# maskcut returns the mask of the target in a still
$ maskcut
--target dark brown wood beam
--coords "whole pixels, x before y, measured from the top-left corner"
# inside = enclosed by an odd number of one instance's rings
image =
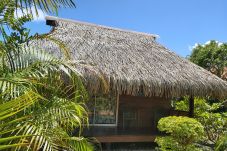
[[[189,117],[194,117],[194,97],[192,96],[190,96],[189,101]]]
[[[54,20],[46,20],[46,25],[48,25],[56,27],[57,26],[57,22]]]
[[[113,135],[111,136],[94,136],[99,142],[106,143],[121,142],[154,142],[154,141],[157,136],[155,135]]]

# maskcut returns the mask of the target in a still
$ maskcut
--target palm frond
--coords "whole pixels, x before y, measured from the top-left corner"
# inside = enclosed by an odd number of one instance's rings
[[[36,14],[37,16],[38,12],[38,8],[42,10],[43,11],[50,13],[57,13],[58,8],[65,7],[75,7],[75,5],[74,0],[34,0],[36,1],[32,0],[16,0],[16,3],[19,4],[19,8],[24,8],[28,11],[31,12],[33,6],[35,8]]]
[[[14,115],[30,106],[40,99],[41,98],[42,98],[41,96],[36,93],[32,91],[29,91],[27,92],[23,95],[10,101],[8,101],[4,103],[0,104],[0,120],[3,120]]]
[[[93,143],[94,145],[94,140],[88,139],[81,137],[70,137],[70,150],[73,151],[92,151],[94,150],[94,146]],[[97,141],[96,142],[97,144]]]
[[[59,124],[60,125],[70,133],[75,130],[75,128],[79,127],[80,129],[78,130],[82,130],[82,126],[83,124],[86,125],[88,124],[88,118],[87,112],[84,108],[84,106],[83,104],[79,104],[65,99],[58,98],[54,98],[53,104],[52,105],[47,112],[48,117],[52,118],[50,119],[55,119]],[[82,131],[79,131],[79,135],[81,132]]]
[[[29,30],[23,27],[24,23],[31,20],[34,16],[32,15],[38,15],[38,9],[50,13],[57,12],[57,8],[62,7],[75,7],[73,0],[18,0],[14,1],[10,0],[5,0],[0,3],[0,33],[3,41],[0,42],[0,131],[0,149],[27,150],[42,150],[46,151],[65,150],[93,150],[90,141],[80,136],[84,125],[88,125],[88,116],[83,104],[78,103],[86,99],[86,92],[80,79],[80,73],[77,67],[77,62],[71,60],[69,52],[63,43],[45,35],[39,37],[50,40],[57,44],[62,50],[64,57],[60,59],[48,53],[44,50],[40,50],[36,47],[27,46],[30,40],[37,36],[29,36]],[[20,9],[25,16],[19,17],[14,14]],[[72,132],[77,128],[78,132],[72,137]],[[4,30],[8,27],[10,34]],[[35,8],[36,14],[33,13]]]
[[[19,143],[15,144],[3,145],[0,145],[0,150],[4,150],[14,148],[20,146],[26,146],[29,144],[25,143]]]
[[[11,140],[8,144],[27,144],[27,146],[17,146],[15,150],[20,150],[25,147],[28,149],[37,150],[42,148],[44,150],[59,150],[59,148],[67,148],[71,142],[67,142],[61,141],[69,138],[75,128],[78,128],[78,138],[82,131],[83,125],[88,125],[88,116],[83,104],[77,103],[86,98],[81,94],[86,94],[78,74],[79,73],[75,65],[69,61],[58,59],[44,51],[39,51],[31,47],[21,47],[22,49],[20,53],[14,52],[11,53],[12,59],[7,69],[12,72],[6,74],[2,74],[0,81],[1,94],[6,98],[4,94],[8,93],[8,98],[12,98],[19,99],[24,92],[28,89],[32,89],[44,95],[44,97],[50,99],[33,107],[30,106],[30,112],[24,112],[25,115],[30,114],[30,118],[25,120],[12,131],[7,131],[16,136],[32,136],[28,138],[21,137],[21,139]],[[73,144],[79,149],[83,149],[87,146],[88,151],[91,145],[85,144],[85,139],[78,142],[77,144],[75,139]],[[65,95],[72,90],[73,96],[71,100],[64,98],[60,98],[57,96]],[[62,78],[69,78],[69,86],[65,86]],[[8,115],[5,118],[12,115],[11,109],[4,114]],[[22,107],[18,112],[24,110]],[[11,67],[13,64],[13,70]],[[80,89],[81,86],[83,89]],[[26,100],[25,96],[24,100]]]
[[[80,73],[79,72],[75,66],[69,61],[57,59],[57,58],[53,56],[42,50],[38,51],[34,48],[30,47],[21,47],[21,50],[19,54],[15,52],[11,52],[11,57],[10,61],[6,55],[4,60],[8,59],[8,63],[4,66],[5,70],[9,70],[11,72],[6,74],[3,73],[0,79],[0,90],[2,94],[6,93],[12,97],[16,97],[20,95],[20,93],[26,90],[26,88],[30,88],[35,85],[43,85],[42,81],[47,78],[47,81],[62,81],[62,80],[60,76],[63,72],[66,75],[71,76],[71,72],[72,72],[76,75]]]
[[[60,145],[56,143],[58,138],[60,138],[60,136],[54,135],[60,130],[56,128],[55,131],[52,131],[52,129],[46,129],[45,126],[38,124],[30,123],[28,122],[24,124],[26,125],[17,133],[21,133],[23,135],[32,135],[28,141],[28,145],[27,148],[30,149],[34,150],[38,150],[41,148],[43,148],[44,151],[58,150]],[[18,142],[21,143],[25,143],[27,140],[22,139]],[[20,151],[23,146],[19,146],[15,149]]]
[[[28,91],[21,95],[21,96],[6,102],[2,101],[0,105],[0,132],[1,130],[0,137],[0,150],[2,149],[6,149],[19,146],[24,146],[28,144],[26,142],[22,143],[10,143],[8,142],[13,142],[17,140],[25,139],[29,137],[31,137],[31,135],[15,135],[15,133],[14,132],[18,130],[21,126],[13,128],[13,124],[15,126],[22,122],[23,121],[29,117],[22,114],[18,117],[19,116],[15,116],[19,113],[23,111],[27,108],[34,104],[41,99],[42,99],[42,97],[36,93],[32,91]],[[13,119],[13,120],[10,119],[14,118]]]
[[[46,151],[53,150],[58,150],[61,148],[65,148],[70,147],[71,143],[70,136],[77,126],[79,130],[78,135],[80,135],[82,129],[82,125],[88,123],[87,114],[86,110],[83,108],[83,104],[79,104],[75,102],[66,99],[58,98],[53,98],[53,100],[46,102],[46,104],[40,107],[34,107],[36,108],[33,113],[31,118],[17,131],[16,135],[31,135],[31,137],[25,140],[23,138],[19,141],[13,143],[25,143],[29,142],[27,148],[32,148],[33,150],[37,150],[41,148]],[[78,140],[82,141],[78,144],[83,145],[87,145],[82,143],[86,142],[79,139]],[[15,149],[19,150],[22,148],[19,146]],[[61,141],[63,140],[70,140],[70,141]],[[72,143],[76,145],[76,142]]]

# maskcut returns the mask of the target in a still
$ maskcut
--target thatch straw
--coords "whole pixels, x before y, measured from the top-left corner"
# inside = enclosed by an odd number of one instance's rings
[[[202,68],[192,63],[186,59],[180,57],[155,41],[156,36],[154,35],[128,31],[91,24],[67,20],[52,17],[48,17],[47,19],[56,21],[57,25],[50,34],[51,36],[64,42],[70,49],[72,57],[77,60],[84,60],[86,63],[94,65],[99,70],[103,73],[111,88],[116,90],[121,94],[137,95],[141,91],[147,96],[174,97],[178,97],[187,95],[204,97],[209,96],[217,98],[227,98],[227,82],[226,82]],[[97,92],[101,87],[101,82],[94,75],[90,74],[89,70],[83,70],[84,77],[87,79],[87,86],[90,91]],[[42,42],[40,43],[46,48],[55,53],[59,52],[54,44],[50,42]]]

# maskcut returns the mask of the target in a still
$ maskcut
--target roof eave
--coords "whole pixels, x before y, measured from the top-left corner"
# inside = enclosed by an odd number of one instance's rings
[[[155,39],[159,38],[160,37],[159,35],[146,33],[134,31],[129,30],[125,29],[116,28],[114,27],[110,27],[102,25],[99,25],[92,23],[85,22],[81,21],[77,21],[69,19],[65,19],[52,16],[47,16],[45,17],[46,21],[46,24],[51,26],[56,27],[58,25],[58,21],[62,21],[66,22],[77,23],[84,24],[88,25],[97,26],[109,29],[122,31],[126,32],[139,34],[147,36],[150,36],[154,38]]]

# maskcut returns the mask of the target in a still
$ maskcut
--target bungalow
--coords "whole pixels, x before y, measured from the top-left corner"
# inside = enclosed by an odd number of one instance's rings
[[[189,116],[193,116],[194,97],[205,97],[209,96],[217,98],[227,98],[227,83],[213,74],[170,51],[156,41],[157,35],[148,34],[92,24],[54,17],[46,17],[46,24],[54,27],[49,35],[54,38],[63,41],[70,50],[70,57],[76,60],[82,60],[87,64],[94,66],[103,76],[107,82],[110,91],[106,94],[103,87],[102,81],[91,71],[84,69],[80,69],[85,79],[85,84],[92,97],[93,101],[89,102],[90,129],[85,133],[89,136],[94,136],[101,142],[107,143],[116,142],[153,142],[157,131],[156,128],[157,122],[161,117],[169,115],[175,115],[184,114],[174,111],[171,107],[171,99],[176,97],[189,96],[190,100],[189,106],[190,106]],[[55,44],[49,41],[45,47],[54,53],[59,49]],[[61,57],[61,53],[57,54]]]

